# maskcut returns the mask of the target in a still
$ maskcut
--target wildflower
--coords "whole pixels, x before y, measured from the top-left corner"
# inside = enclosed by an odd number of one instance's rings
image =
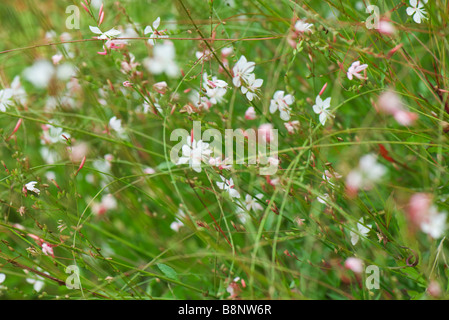
[[[109,122],[109,126],[120,135],[123,136],[125,131],[124,130],[121,123],[121,119],[119,119],[115,116],[111,118]]]
[[[360,218],[358,223],[357,224],[358,233],[351,231],[350,230],[351,242],[354,246],[355,245],[357,244],[361,236],[362,237],[366,237],[370,230],[371,226],[371,225],[364,226],[364,219],[362,218]]]
[[[36,181],[32,181],[28,183],[25,186],[25,188],[29,191],[31,191],[39,195],[40,194],[40,190],[36,188],[35,189],[35,185],[38,183]]]
[[[442,291],[441,287],[437,281],[433,280],[429,283],[429,284],[427,288],[427,292],[430,293],[428,294],[435,298],[439,298],[441,295]]]
[[[52,63],[46,60],[37,60],[32,66],[25,69],[24,73],[24,77],[36,87],[39,88],[46,88],[55,73],[55,69]]]
[[[40,292],[44,286],[45,284],[44,279],[42,276],[38,275],[34,275],[30,277],[25,278],[26,282],[33,285],[33,289],[37,292]],[[28,275],[29,275],[29,271],[27,270],[22,270]],[[43,270],[39,267],[37,267],[38,272]],[[44,273],[48,275],[50,274],[46,271],[42,273]]]
[[[353,257],[350,257],[346,259],[345,264],[345,268],[346,268],[354,272],[355,273],[359,274],[363,272],[363,262],[361,259]]]
[[[121,34],[121,32],[120,31],[113,28],[103,33],[98,27],[89,26],[89,28],[93,33],[101,35],[97,37],[97,38],[101,40],[111,39],[115,38]]]
[[[224,177],[220,175],[222,182],[216,182],[217,185],[219,189],[223,190],[228,192],[232,199],[233,198],[240,198],[240,193],[236,190],[234,189],[234,185],[233,180],[231,177],[229,180]]]
[[[369,154],[362,157],[359,161],[359,165],[357,169],[351,171],[348,175],[346,179],[346,185],[351,193],[357,192],[356,191],[361,188],[366,189],[371,189],[374,183],[380,180],[382,176],[386,173],[386,168],[382,165],[377,162],[377,156],[373,154]]]
[[[155,39],[160,38],[165,38],[169,37],[165,35],[165,36],[160,33],[163,33],[157,30],[159,27],[161,19],[159,17],[153,22],[152,27],[147,25],[144,31],[144,34],[151,34],[149,39],[148,42],[151,46],[154,46],[155,42]]]
[[[317,199],[320,203],[325,204],[330,201],[330,197],[328,193],[326,193],[322,195],[317,197]]]
[[[273,127],[270,123],[266,123],[259,126],[258,130],[258,134],[261,135],[262,139],[266,141],[266,142],[270,142],[274,137],[274,131]]]
[[[181,156],[176,164],[184,164],[188,163],[196,172],[201,172],[201,162],[206,162],[212,151],[209,146],[209,144],[204,142],[201,140],[197,141],[192,139],[188,139],[187,144],[182,145],[182,158]]]
[[[424,4],[427,4],[428,0],[410,0],[410,3],[409,1],[411,7],[407,7],[406,11],[408,16],[413,16],[413,20],[417,23],[420,24],[423,19],[426,19],[425,15],[427,13],[424,8]]]
[[[317,114],[319,114],[319,119],[320,123],[324,126],[328,118],[332,117],[332,113],[328,110],[330,107],[331,98],[330,97],[326,99],[325,98],[324,102],[318,94],[316,98],[315,104],[313,107],[313,111]]]
[[[103,196],[100,203],[95,202],[92,206],[92,212],[95,214],[100,216],[105,214],[107,211],[114,210],[117,208],[117,201],[113,196],[112,194],[108,194]]]
[[[46,242],[41,238],[33,234],[28,234],[28,236],[29,236],[35,240],[37,244],[41,247],[42,251],[45,255],[49,255],[53,257],[54,257],[53,246],[47,242]]]
[[[154,84],[153,85],[153,89],[160,94],[162,94],[162,95],[166,93],[168,87],[167,82],[163,81],[159,82],[158,82]]]
[[[42,126],[43,131],[43,135],[41,138],[41,143],[44,144],[52,144],[60,142],[65,141],[71,137],[72,136],[68,133],[64,132],[62,128],[58,127],[57,128],[57,124],[55,124],[54,125],[53,120],[48,121],[53,124],[47,124],[46,124]]]
[[[226,94],[228,85],[225,81],[217,79],[217,77],[212,77],[211,81],[210,79],[209,81],[206,71],[203,75],[203,86],[206,91],[206,95],[208,96],[209,100],[212,104],[216,104],[222,101],[223,100],[223,96]]]
[[[368,65],[366,64],[361,65],[359,60],[352,63],[347,72],[347,76],[349,80],[352,80],[354,75],[358,79],[362,80],[366,80],[367,78],[360,75],[360,73],[368,67]]]
[[[246,208],[247,212],[248,211],[252,210],[256,212],[258,211],[262,211],[263,209],[262,205],[260,204],[258,200],[260,200],[263,198],[263,194],[259,193],[254,197],[248,194],[245,196],[245,200],[244,204]]]
[[[217,166],[219,170],[228,170],[232,168],[232,166],[231,164],[227,164],[227,161],[228,159],[223,160],[219,157],[213,158],[212,156],[209,160],[209,164],[212,166]]]
[[[417,120],[418,116],[416,113],[410,112],[405,108],[399,96],[395,92],[391,90],[387,90],[380,95],[377,105],[380,111],[384,113],[392,115],[394,118],[400,125],[407,126],[411,125]]]
[[[263,83],[263,79],[256,79],[254,74],[250,74],[246,80],[246,81],[245,85],[242,85],[241,90],[243,94],[246,94],[247,99],[251,102],[256,95],[257,97],[257,92],[258,92]]]
[[[170,77],[174,78],[179,75],[179,69],[175,61],[175,49],[174,44],[170,41],[164,41],[164,43],[154,47],[153,54],[153,58],[146,58],[143,62],[148,71],[156,75],[160,74],[165,73]]]
[[[312,32],[311,28],[313,27],[313,24],[307,23],[303,20],[300,19],[295,23],[294,28],[297,32],[302,33],[308,32]]]
[[[184,226],[184,223],[179,219],[184,218],[185,218],[185,214],[181,208],[179,208],[176,216],[177,216],[174,222],[171,223],[170,226],[171,229],[176,232],[179,232],[179,229]]]
[[[13,96],[13,92],[11,89],[7,88],[6,89],[0,90],[0,111],[2,112],[6,112],[7,108],[13,104],[12,98]]]
[[[273,113],[277,110],[279,110],[281,119],[285,121],[287,121],[290,119],[290,115],[291,109],[289,106],[294,102],[294,98],[291,94],[284,95],[284,91],[276,91],[274,94],[270,104],[270,112]]]
[[[233,71],[233,82],[234,86],[239,87],[243,84],[247,82],[247,80],[254,70],[255,66],[255,62],[248,62],[245,56],[241,56],[236,65],[234,66]]]
[[[328,170],[325,170],[323,176],[322,174],[322,179],[326,182],[327,182],[332,186],[336,185],[330,180],[333,179],[338,179],[342,178],[342,176],[336,172],[334,170],[332,173]]]
[[[209,61],[212,56],[211,50],[207,49],[203,51],[196,51],[195,55],[198,60],[202,59],[204,61]]]
[[[245,113],[245,119],[249,120],[253,120],[256,119],[256,113],[254,107],[253,108],[252,106],[248,108]]]
[[[378,26],[377,31],[382,34],[389,35],[393,35],[396,31],[392,23],[386,20],[380,20]]]
[[[444,234],[446,228],[446,224],[447,212],[439,212],[435,206],[431,206],[426,217],[423,220],[420,225],[422,231],[430,236],[435,239],[441,238]]]
[[[149,167],[146,168],[142,171],[146,174],[150,174],[148,175],[152,174],[155,174],[156,172],[153,168]]]
[[[285,122],[284,125],[287,130],[289,134],[292,134],[299,129],[300,125],[299,121],[296,120],[294,121]]]

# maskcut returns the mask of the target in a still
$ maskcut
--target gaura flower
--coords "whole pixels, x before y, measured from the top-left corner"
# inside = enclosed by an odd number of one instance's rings
[[[351,242],[354,246],[355,245],[357,244],[361,236],[362,238],[367,236],[367,235],[371,229],[371,225],[364,225],[364,219],[362,218],[360,218],[358,223],[357,224],[358,233],[351,231],[350,230]],[[360,233],[360,237],[359,235]]]
[[[313,109],[313,111],[317,114],[319,114],[319,119],[320,123],[324,126],[328,118],[329,118],[333,117],[329,109],[330,107],[331,98],[330,97],[326,99],[323,101],[319,95],[316,98],[315,106],[314,104]]]
[[[245,84],[241,86],[241,90],[243,94],[245,94],[248,100],[252,101],[254,97],[256,97],[260,87],[261,87],[263,83],[263,79],[257,79],[255,78],[255,74],[250,74],[246,80]]]
[[[366,78],[359,74],[369,66],[366,64],[361,65],[359,60],[352,63],[347,72],[347,76],[349,80],[352,80],[354,75],[358,79],[362,80],[366,80]]]
[[[148,42],[150,45],[154,46],[155,42],[155,39],[160,38],[165,38],[169,37],[166,35],[162,35],[162,31],[159,31],[157,30],[160,24],[161,19],[159,17],[153,22],[152,27],[147,25],[144,31],[144,34],[151,34],[149,39]]]
[[[40,194],[40,190],[35,187],[35,186],[37,183],[37,181],[32,181],[30,182],[26,184],[25,183],[25,188],[29,191],[31,191],[39,195]]]
[[[207,161],[210,155],[213,151],[210,149],[209,144],[204,142],[201,140],[197,141],[193,139],[188,139],[187,144],[182,145],[182,155],[179,159],[176,165],[189,163],[193,170],[197,172],[201,172],[201,163]]]
[[[420,24],[423,19],[426,19],[425,15],[427,13],[424,8],[424,5],[427,4],[428,0],[410,0],[410,3],[409,1],[411,7],[407,7],[406,11],[409,16],[413,16],[413,20],[417,23]]]
[[[254,70],[255,66],[255,62],[248,62],[245,56],[241,56],[237,63],[233,68],[233,82],[234,86],[239,87],[248,80],[249,76],[251,75]]]
[[[270,106],[270,113],[273,113],[277,111],[275,110],[279,110],[281,119],[287,122],[290,118],[290,114],[291,110],[290,105],[294,103],[294,98],[291,94],[284,95],[284,91],[276,91],[273,96],[273,99],[271,99]]]
[[[113,28],[105,32],[103,32],[97,27],[89,26],[90,30],[94,33],[100,35],[97,38],[102,40],[111,39],[118,37],[121,33],[120,31]]]
[[[216,182],[216,184],[218,187],[220,189],[228,192],[231,198],[240,198],[240,193],[236,190],[234,189],[234,185],[233,180],[231,177],[229,180],[224,177],[220,175],[222,182]]]

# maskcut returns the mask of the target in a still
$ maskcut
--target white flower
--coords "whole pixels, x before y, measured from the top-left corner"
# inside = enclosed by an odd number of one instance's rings
[[[197,172],[201,172],[201,162],[206,162],[212,151],[209,146],[209,144],[204,142],[200,139],[199,141],[188,139],[187,144],[182,145],[182,158],[181,156],[176,164],[184,164],[189,163],[193,170]]]
[[[36,292],[40,292],[44,286],[45,284],[44,279],[42,276],[38,275],[33,275],[33,276],[26,278],[26,282],[33,284],[33,288]],[[27,270],[23,270],[28,276],[30,272]],[[37,267],[37,270],[42,272],[42,269],[39,267]],[[50,274],[46,271],[42,273],[44,273],[48,275]]]
[[[184,226],[183,222],[179,219],[181,218],[185,218],[185,213],[181,210],[183,209],[179,209],[175,221],[170,224],[170,227],[173,231],[178,232],[181,227]]]
[[[288,94],[289,95],[284,95],[284,91],[276,91],[274,94],[270,104],[270,112],[273,113],[277,110],[279,110],[281,119],[285,121],[287,121],[290,119],[290,115],[291,109],[289,106],[294,103],[294,98],[292,95]]]
[[[224,177],[220,175],[222,182],[216,182],[217,185],[219,189],[223,190],[228,192],[232,199],[233,198],[240,198],[240,195],[238,191],[234,189],[234,185],[232,177],[228,180]]]
[[[165,35],[161,35],[159,31],[157,30],[160,24],[160,17],[159,17],[153,22],[152,27],[147,25],[144,31],[144,34],[151,34],[148,43],[153,46],[155,44],[155,40],[153,39],[161,38],[165,38],[169,37]]]
[[[246,83],[242,85],[241,90],[243,94],[246,94],[247,99],[251,102],[256,95],[257,97],[257,92],[258,92],[263,83],[263,79],[256,79],[254,74],[250,74],[246,80]]]
[[[121,32],[120,31],[113,28],[103,33],[98,27],[89,26],[90,29],[93,33],[101,35],[96,38],[103,40],[115,38],[121,34]]]
[[[380,180],[386,172],[386,168],[382,165],[377,162],[377,156],[373,154],[369,154],[362,157],[359,161],[359,165],[357,169],[351,171],[346,178],[346,182],[347,186],[353,190],[356,190],[360,188],[368,189],[372,188],[373,184]]]
[[[236,87],[240,87],[242,84],[242,82],[245,83],[254,70],[255,66],[255,62],[248,62],[245,56],[241,56],[237,63],[233,68],[233,83]]]
[[[409,16],[413,15],[413,19],[416,23],[420,24],[423,19],[426,19],[425,14],[427,13],[424,8],[424,4],[427,4],[428,0],[410,0],[410,6],[412,7],[407,7],[406,11]]]
[[[295,30],[301,33],[308,32],[312,32],[311,28],[313,27],[313,24],[307,23],[303,20],[298,20],[295,24],[294,29],[295,27]]]
[[[7,276],[3,273],[0,273],[0,284],[1,284],[5,281],[6,277]]]
[[[35,193],[39,195],[40,194],[40,190],[36,188],[35,189],[35,185],[38,183],[36,181],[32,181],[28,183],[25,186],[26,189]]]
[[[313,109],[313,111],[317,114],[319,114],[319,119],[320,123],[324,126],[328,118],[332,117],[332,115],[329,110],[330,106],[331,99],[330,97],[326,99],[323,101],[319,95],[316,98],[315,106],[314,104]]]
[[[124,136],[125,131],[124,130],[121,123],[121,119],[119,119],[115,116],[111,118],[109,122],[109,126],[121,136]]]
[[[48,84],[52,78],[55,73],[55,69],[52,63],[46,60],[37,60],[32,66],[25,69],[24,72],[24,77],[36,87],[39,88],[46,88]]]
[[[322,195],[317,197],[317,199],[320,203],[325,204],[330,201],[330,197],[328,193],[326,193]]]
[[[223,96],[226,94],[228,85],[225,81],[217,79],[217,77],[213,77],[210,81],[206,72],[204,72],[203,77],[203,86],[206,91],[206,95],[210,98],[209,99],[212,104],[216,104],[222,101],[223,100]]]
[[[361,65],[359,60],[352,63],[347,72],[347,76],[349,80],[352,80],[354,76],[361,80],[365,80],[366,78],[359,74],[369,66],[366,64]]]
[[[350,231],[351,241],[352,244],[355,245],[357,244],[360,238],[360,236],[365,237],[366,237],[370,230],[371,226],[371,225],[364,226],[364,219],[362,218],[360,218],[358,223],[357,224],[358,233],[356,233],[352,231]]]
[[[423,221],[420,226],[422,231],[427,234],[431,236],[432,238],[437,239],[443,236],[444,232],[446,228],[446,219],[447,215],[445,212],[439,213],[436,207],[432,206],[429,210],[428,214]]]
[[[143,63],[150,73],[157,75],[159,74],[166,73],[169,77],[176,78],[179,74],[179,69],[175,61],[175,49],[174,44],[170,41],[163,41],[165,42],[154,47],[153,52],[153,58],[146,58]]]
[[[63,129],[54,125],[48,124],[42,127],[44,128],[42,139],[41,137],[41,143],[44,144],[52,144],[65,141],[71,137],[69,133],[63,132]],[[50,123],[54,122],[51,119]]]
[[[262,211],[263,209],[262,205],[260,204],[258,200],[260,200],[263,198],[263,194],[258,194],[254,197],[250,196],[252,195],[247,194],[245,197],[245,201],[244,203],[247,210],[248,211],[252,210],[256,212],[258,211]]]
[[[0,111],[2,112],[6,112],[7,108],[13,104],[12,98],[13,96],[13,92],[11,89],[7,88],[6,89],[0,90]]]
[[[23,105],[25,104],[27,100],[27,96],[26,92],[22,86],[20,80],[20,76],[15,76],[10,86],[10,88],[12,92],[12,99]]]

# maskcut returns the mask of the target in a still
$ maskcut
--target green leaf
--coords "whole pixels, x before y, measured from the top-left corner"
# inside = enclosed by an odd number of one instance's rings
[[[158,267],[163,274],[169,278],[175,280],[179,280],[178,276],[175,270],[169,266],[164,264],[160,264],[162,263],[156,265],[158,266]]]

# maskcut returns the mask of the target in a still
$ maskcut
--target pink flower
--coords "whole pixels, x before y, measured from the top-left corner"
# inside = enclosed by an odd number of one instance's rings
[[[362,80],[366,80],[367,78],[360,75],[360,73],[368,67],[368,65],[366,64],[361,65],[359,60],[352,63],[347,72],[347,76],[349,80],[352,80],[354,75],[358,79]]]
[[[418,115],[416,113],[410,112],[405,108],[399,96],[395,92],[391,90],[387,90],[381,94],[378,100],[377,106],[380,112],[392,115],[397,122],[401,125],[406,126],[410,126],[418,119]]]
[[[285,122],[284,125],[286,128],[289,134],[292,134],[299,129],[300,125],[299,121],[296,120],[294,121]]]
[[[254,107],[249,107],[245,113],[245,119],[249,120],[253,120],[256,119],[256,113],[254,109]]]
[[[359,274],[363,272],[363,262],[361,259],[353,257],[349,257],[351,258],[346,259],[345,264],[345,268],[346,268],[354,272],[355,273]]]
[[[379,33],[387,35],[391,35],[395,33],[396,31],[392,23],[386,20],[380,20],[378,25],[378,29],[377,29]]]
[[[34,239],[39,246],[41,246],[42,250],[42,251],[45,255],[49,255],[53,257],[54,259],[54,255],[53,246],[55,245],[52,245],[47,242],[46,242],[41,238],[33,234],[28,234],[28,236]]]
[[[262,137],[266,142],[270,142],[273,138],[274,137],[273,132],[273,126],[270,124],[271,123],[261,124],[258,130],[258,134],[262,136]]]

